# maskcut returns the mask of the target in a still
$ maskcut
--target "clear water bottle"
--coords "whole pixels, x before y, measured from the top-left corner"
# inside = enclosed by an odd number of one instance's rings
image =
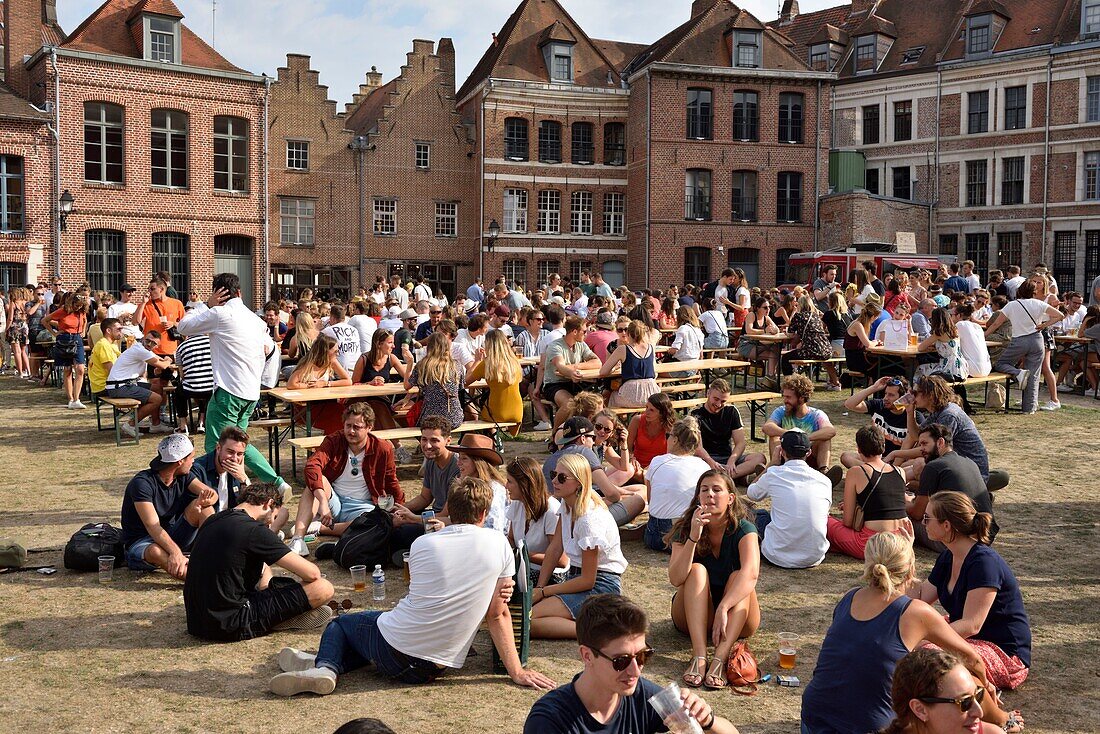
[[[385,575],[381,565],[376,565],[372,574],[372,583],[373,601],[379,602],[384,601],[386,597],[385,580]]]

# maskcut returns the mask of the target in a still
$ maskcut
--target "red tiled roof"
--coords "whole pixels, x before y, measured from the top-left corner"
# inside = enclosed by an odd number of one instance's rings
[[[140,0],[133,8],[127,18],[127,23],[145,12],[182,19],[183,15],[171,0]]]
[[[0,119],[38,121],[45,122],[51,120],[52,116],[31,106],[29,102],[15,94],[6,84],[0,83]]]
[[[392,93],[396,87],[396,78],[376,88],[360,101],[358,105],[350,112],[345,123],[345,128],[360,134],[364,134],[371,131],[382,117],[384,106],[390,102]]]
[[[849,32],[849,36],[859,36],[871,34],[881,34],[893,38],[897,38],[897,30],[894,23],[878,15],[870,15],[861,23],[855,28]]]
[[[1052,44],[1060,40],[1065,41],[1071,40],[1077,36],[1077,28],[1072,28],[1072,37],[1059,39],[1060,25],[1067,3],[1073,6],[1081,5],[1075,0],[1004,0],[1000,12],[1011,20],[1006,24],[993,49],[994,53]],[[943,49],[942,60],[948,61],[961,60],[965,55],[965,42],[957,32],[947,43],[939,47]],[[961,22],[953,28],[961,27]]]
[[[576,43],[577,40],[575,36],[559,19],[544,30],[540,36],[537,46],[541,46],[550,41],[561,41],[569,43]]]
[[[620,72],[641,52],[647,48],[647,44],[600,39],[591,39],[593,43],[613,65]]]
[[[791,23],[781,23],[775,20],[767,25],[784,33],[798,46],[808,46],[814,36],[823,25],[828,24],[838,28],[843,28],[850,11],[850,5],[842,5],[822,10],[798,15]]]

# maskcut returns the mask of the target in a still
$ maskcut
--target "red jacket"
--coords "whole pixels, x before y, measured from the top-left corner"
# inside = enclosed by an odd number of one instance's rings
[[[378,439],[368,433],[362,465],[362,476],[374,500],[383,494],[391,494],[399,505],[405,502],[404,494],[397,479],[393,445],[388,441]],[[331,485],[343,473],[348,459],[348,442],[341,431],[327,436],[306,462],[304,473],[307,485],[311,490],[320,490],[323,486],[322,478],[328,479]]]

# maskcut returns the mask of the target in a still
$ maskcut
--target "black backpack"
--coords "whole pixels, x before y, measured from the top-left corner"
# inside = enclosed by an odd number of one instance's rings
[[[355,565],[364,565],[371,569],[376,565],[388,565],[390,560],[389,543],[393,525],[391,516],[383,510],[377,508],[372,511],[363,513],[352,522],[337,543],[333,553],[333,561],[346,570]]]
[[[64,549],[64,567],[73,571],[92,572],[98,570],[98,556],[111,555],[115,557],[114,567],[122,567],[124,560],[124,550],[122,542],[122,530],[107,523],[90,523],[85,525],[70,538]]]

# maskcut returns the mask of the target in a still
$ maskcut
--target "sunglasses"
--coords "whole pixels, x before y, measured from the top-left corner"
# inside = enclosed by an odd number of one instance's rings
[[[556,472],[552,474],[552,481],[559,483],[564,483],[572,478],[569,474],[564,473],[560,472]]]
[[[352,470],[351,472],[352,476],[358,476],[359,472],[359,462],[358,458],[353,456],[350,459]]]
[[[922,525],[927,525],[935,520],[936,518],[926,513],[922,515],[921,522]]]
[[[655,654],[655,650],[649,646],[633,654],[622,654],[611,657],[606,655],[596,648],[591,648],[596,655],[610,661],[613,668],[616,672],[621,672],[628,668],[632,661],[637,661],[638,667],[644,667],[650,658]]]
[[[966,714],[969,711],[976,705],[980,705],[984,699],[985,691],[984,687],[978,686],[975,693],[956,698],[932,697],[921,697],[916,699],[924,703],[933,704],[941,703],[945,704],[950,703],[958,706],[962,714]]]
[[[333,610],[334,614],[338,616],[347,612],[355,606],[351,599],[344,599],[341,603],[334,600],[328,602],[327,606]]]
[[[896,378],[892,378],[886,383],[888,387],[889,386],[899,387],[903,384],[901,380]]]
[[[440,311],[429,311],[430,315],[440,315],[444,312]]]
[[[614,427],[610,426],[601,425],[597,424],[595,427],[596,432],[608,433],[612,431]]]
[[[616,328],[616,332],[619,333],[623,333],[623,334],[627,333],[627,329],[625,328]]]

